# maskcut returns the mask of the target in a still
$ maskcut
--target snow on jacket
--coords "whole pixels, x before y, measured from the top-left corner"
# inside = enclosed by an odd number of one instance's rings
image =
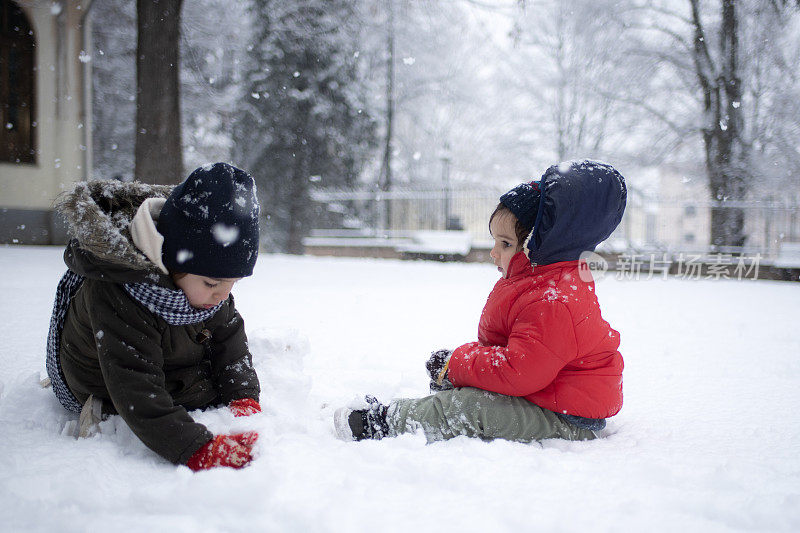
[[[580,280],[578,261],[569,261],[533,268],[523,252],[519,252],[510,261],[507,278],[498,281],[489,296],[479,322],[478,341],[461,346],[455,350],[450,360],[448,377],[456,387],[469,386],[513,396],[521,396],[541,407],[560,413],[590,418],[605,418],[615,415],[622,407],[622,380],[623,360],[618,350],[620,335],[602,318],[593,283]]]
[[[122,285],[126,283],[150,283],[176,290],[173,280],[134,246],[130,233],[130,221],[143,201],[150,197],[167,197],[170,188],[108,181],[80,183],[60,200],[58,208],[66,218],[75,237],[66,248],[65,261],[70,270],[86,278],[71,302],[62,331],[60,361],[69,388],[81,403],[91,394],[104,400],[104,409],[119,413],[135,434],[152,450],[174,463],[183,463],[213,436],[206,427],[194,421],[187,411],[244,398],[259,399],[259,382],[253,367],[242,320],[231,296],[211,318],[203,322],[181,326],[171,325],[132,298]]]
[[[458,347],[450,359],[448,377],[455,386],[471,386],[507,395],[523,397],[539,406],[558,413],[590,418],[604,418],[615,415],[622,407],[622,382],[623,360],[619,350],[620,336],[602,317],[591,274],[579,257],[610,235],[620,222],[626,202],[625,180],[610,166],[592,161],[582,161],[550,167],[540,182],[542,212],[525,249],[514,256],[509,265],[507,278],[498,281],[489,296],[479,321],[478,341]]]

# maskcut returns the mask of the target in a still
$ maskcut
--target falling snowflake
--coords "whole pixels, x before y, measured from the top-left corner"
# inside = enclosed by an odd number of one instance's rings
[[[217,223],[212,226],[211,231],[216,241],[224,247],[226,247],[236,242],[239,236],[239,228],[236,226],[228,226],[223,223]]]
[[[191,251],[184,249],[178,251],[176,258],[178,263],[182,264],[189,260],[193,257],[193,253]]]

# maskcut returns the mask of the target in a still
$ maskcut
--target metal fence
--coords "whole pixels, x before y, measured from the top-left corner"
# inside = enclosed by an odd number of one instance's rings
[[[800,205],[777,201],[715,202],[698,199],[649,197],[630,187],[625,215],[619,227],[603,246],[607,251],[619,253],[630,252],[678,254],[682,253],[705,254],[720,253],[759,254],[767,262],[777,258],[784,243],[800,243]],[[311,198],[317,205],[317,229],[346,229],[374,235],[423,230],[438,230],[459,229],[470,232],[476,243],[489,241],[488,218],[505,189],[486,186],[470,186],[447,189],[399,188],[388,192],[360,190],[314,190]],[[746,240],[744,247],[720,249],[711,246],[711,212],[714,207],[740,209],[744,211]]]
[[[425,230],[465,230],[470,232],[477,241],[489,239],[488,217],[497,205],[499,196],[506,190],[500,188],[484,187],[473,187],[447,190],[401,187],[388,191],[343,190],[312,190],[311,199],[317,203],[317,223],[323,225],[319,229],[355,229],[376,234]]]
[[[636,198],[628,206],[620,227],[613,237],[629,250],[656,251],[674,254],[683,252],[708,254],[718,252],[729,253],[758,254],[767,261],[775,259],[781,252],[783,244],[800,242],[800,206],[772,201],[716,202],[692,199]],[[715,209],[740,209],[744,214],[744,231],[746,239],[743,247],[715,247],[711,245],[711,211]]]

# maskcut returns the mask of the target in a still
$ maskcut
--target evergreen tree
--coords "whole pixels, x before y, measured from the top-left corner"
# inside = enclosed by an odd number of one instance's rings
[[[234,132],[235,159],[252,173],[259,187],[263,213],[269,218],[264,232],[269,248],[302,254],[302,239],[309,229],[312,212],[309,196],[310,185],[352,185],[358,177],[363,162],[374,143],[374,123],[364,103],[364,90],[360,81],[358,56],[359,26],[352,0],[301,0],[289,3],[276,0],[254,0],[252,4],[252,42],[243,86],[247,88]]]
[[[187,171],[213,161],[229,161],[235,164],[241,164],[232,159],[232,126],[242,91],[241,80],[243,63],[246,58],[249,24],[246,2],[227,2],[223,0],[195,0],[185,3],[182,11],[181,70],[181,105],[184,158]]]

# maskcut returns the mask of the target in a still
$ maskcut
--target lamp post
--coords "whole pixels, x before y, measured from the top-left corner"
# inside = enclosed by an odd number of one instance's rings
[[[449,177],[451,158],[451,152],[449,143],[446,140],[440,153],[440,159],[442,163],[442,179],[443,201],[443,230],[450,230],[450,210],[451,194]]]

